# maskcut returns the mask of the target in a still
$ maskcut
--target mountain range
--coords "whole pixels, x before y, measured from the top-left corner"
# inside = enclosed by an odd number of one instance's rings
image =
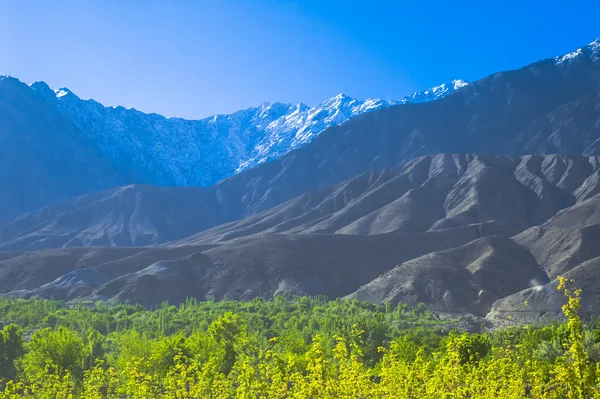
[[[398,104],[430,101],[444,96],[465,86],[466,82],[458,80],[394,101],[375,99],[360,101],[342,94],[331,98],[312,108],[302,104],[267,103],[228,115],[216,115],[200,120],[187,120],[146,113],[121,107],[106,107],[93,100],[83,100],[66,88],[51,90],[44,81],[26,85],[14,78],[0,76],[0,99],[4,104],[2,117],[7,125],[3,130],[10,133],[4,139],[8,145],[25,146],[39,145],[46,139],[68,134],[75,140],[86,143],[87,151],[95,151],[94,157],[115,170],[114,177],[121,183],[134,183],[167,186],[208,186],[248,168],[280,156],[311,141],[327,127],[340,124],[362,113]],[[85,177],[72,176],[68,184],[71,190],[61,195],[52,187],[45,187],[46,178],[34,184],[38,187],[26,196],[33,204],[19,203],[14,211],[5,206],[0,211],[0,217],[12,215],[73,196],[72,193],[83,194],[105,186],[116,186],[112,183],[89,188]],[[68,174],[74,169],[95,181],[99,180],[94,171],[79,165],[55,171],[55,178]],[[32,142],[14,143],[16,134],[31,135]],[[32,157],[31,149],[15,148],[12,152]],[[26,126],[20,123],[23,118],[38,124],[43,120],[44,126]],[[35,202],[36,191],[43,191],[46,198]],[[38,172],[33,170],[26,173],[29,179],[34,178]],[[19,175],[12,178],[18,180],[24,176]],[[39,114],[48,115],[45,120]]]
[[[314,108],[275,103],[232,114],[191,121],[103,106],[91,100],[82,100],[66,89],[52,90],[42,83],[26,85],[13,78],[0,79],[0,166],[2,170],[0,208],[0,294],[24,297],[37,296],[65,299],[127,299],[151,306],[165,300],[179,302],[187,297],[245,299],[278,295],[322,295],[385,302],[423,303],[440,312],[469,312],[497,322],[557,317],[561,301],[553,294],[557,275],[573,276],[584,289],[584,311],[593,312],[600,297],[597,243],[600,237],[600,43],[599,39],[571,53],[468,83],[457,81],[396,102],[369,100],[363,102],[339,95]]]
[[[127,246],[125,241],[84,248],[86,242],[78,242],[75,247],[61,248],[60,238],[75,240],[67,231],[69,219],[47,223],[35,237],[5,241],[0,262],[0,292],[15,297],[37,296],[67,300],[129,300],[153,307],[165,300],[178,303],[190,295],[203,300],[228,298],[241,300],[278,295],[321,295],[354,298],[379,303],[422,303],[439,312],[467,312],[493,319],[516,311],[504,305],[513,298],[550,291],[557,274],[574,274],[580,264],[600,258],[600,180],[600,157],[554,155],[517,157],[456,154],[420,157],[397,168],[369,172],[339,184],[309,193],[245,219],[218,226],[183,239],[149,247]],[[133,185],[111,195],[138,198],[139,208],[131,214],[147,215],[146,227],[153,226],[153,231],[172,231],[163,224],[170,216],[145,206],[150,199],[185,196],[185,187],[179,192],[159,193],[168,188]],[[69,220],[92,228],[79,233],[78,239],[92,233],[111,235],[119,226],[144,227],[137,216],[126,222],[114,220],[119,210],[127,210],[112,204],[115,210],[99,229],[82,213],[85,209],[103,215],[105,203],[96,208],[87,203]],[[544,306],[549,314],[558,315],[560,301],[549,305],[541,300],[530,300],[532,312]],[[581,284],[593,285],[600,271],[589,267]],[[194,219],[193,207],[181,208],[180,201],[172,207]],[[111,239],[127,239],[128,228]],[[595,311],[595,299],[587,300]],[[55,230],[62,225],[66,232]]]

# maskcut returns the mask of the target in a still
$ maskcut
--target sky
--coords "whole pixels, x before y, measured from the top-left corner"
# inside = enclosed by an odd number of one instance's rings
[[[455,79],[476,80],[497,71],[515,69],[535,61],[573,51],[600,36],[600,0],[439,1],[431,0],[297,0],[0,0],[0,75],[12,75],[27,83],[43,80],[53,88],[67,87],[82,98],[92,98],[106,105],[132,107],[145,112],[195,119],[219,113],[227,113],[268,102],[304,103],[311,106],[341,92],[360,99],[373,98],[393,99]]]

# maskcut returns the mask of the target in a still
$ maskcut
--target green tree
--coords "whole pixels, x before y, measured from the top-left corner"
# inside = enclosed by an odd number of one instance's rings
[[[28,352],[23,359],[23,367],[25,375],[38,375],[41,371],[46,370],[51,373],[61,376],[68,374],[76,378],[81,378],[83,374],[84,359],[86,358],[85,347],[82,338],[72,330],[64,327],[60,327],[55,331],[49,328],[39,330],[33,334],[31,341],[27,346]]]
[[[14,378],[16,374],[15,365],[15,361],[23,354],[23,339],[21,330],[15,325],[7,325],[0,333],[0,378]]]
[[[239,316],[231,312],[227,312],[209,326],[208,331],[209,335],[219,344],[223,351],[223,371],[226,375],[230,372],[235,362],[237,354],[235,348],[236,343],[240,337],[244,334],[245,330],[243,322]]]

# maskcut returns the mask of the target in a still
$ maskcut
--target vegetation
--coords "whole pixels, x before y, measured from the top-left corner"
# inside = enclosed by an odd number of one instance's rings
[[[79,304],[72,307],[56,301],[0,299],[0,317],[11,322],[0,333],[0,398],[244,398],[471,398],[600,398],[600,330],[594,325],[584,326],[578,316],[580,292],[571,290],[562,278],[559,288],[568,299],[563,309],[567,322],[556,325],[516,328],[483,334],[472,334],[450,331],[443,321],[422,307],[411,309],[403,305],[381,307],[366,303],[305,297],[289,300],[279,297],[270,302],[258,299],[248,302],[197,302],[192,299],[178,307],[165,304],[153,311],[129,304]]]

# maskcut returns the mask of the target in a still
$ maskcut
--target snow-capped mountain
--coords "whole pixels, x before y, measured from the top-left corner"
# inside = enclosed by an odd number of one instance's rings
[[[264,137],[253,150],[249,157],[241,161],[236,173],[270,159],[274,159],[313,140],[319,133],[331,126],[339,125],[360,114],[388,106],[409,103],[420,103],[439,99],[467,85],[467,81],[455,80],[424,91],[416,93],[398,100],[367,99],[363,101],[341,94],[331,98],[312,108],[300,104],[292,113],[283,116],[274,121],[266,127]]]
[[[555,62],[558,64],[570,61],[579,59],[583,57],[587,57],[593,60],[597,60],[600,59],[600,37],[595,40],[587,45],[574,51],[561,56],[555,57]]]
[[[413,94],[397,100],[368,99],[363,101],[341,94],[328,99],[313,107],[302,104],[264,103],[259,106],[224,115],[217,115],[199,120],[188,120],[177,118],[168,118],[155,114],[146,114],[137,110],[120,107],[106,107],[93,100],[83,100],[66,88],[52,90],[43,82],[34,83],[29,87],[43,98],[62,115],[71,121],[117,166],[132,173],[140,181],[161,185],[192,185],[207,186],[266,161],[275,159],[310,142],[328,127],[341,124],[363,113],[398,104],[426,102],[442,98],[467,85],[465,81],[455,80],[436,87]],[[591,43],[570,53],[554,58],[556,65],[584,58],[600,59],[600,38]]]
[[[111,161],[123,169],[132,171],[139,180],[161,185],[192,185],[207,186],[241,171],[280,156],[311,141],[326,128],[341,124],[362,113],[397,104],[425,102],[441,98],[465,86],[467,82],[457,80],[393,101],[377,99],[358,100],[342,94],[333,97],[312,108],[303,104],[264,103],[259,106],[224,115],[217,115],[199,120],[187,120],[179,118],[169,118],[122,107],[106,107],[93,100],[83,100],[66,88],[51,90],[45,82],[35,82],[29,87],[58,110],[88,136]]]
[[[372,168],[385,168],[424,154],[446,152],[524,154],[571,153],[598,154],[600,150],[597,117],[600,44],[598,40],[564,56],[539,61],[523,69],[492,75],[463,88],[465,82],[455,81],[394,101],[375,99],[360,101],[344,95],[335,96],[314,107],[276,103],[268,103],[227,115],[218,115],[200,120],[168,118],[121,107],[106,107],[93,100],[83,100],[64,87],[53,91],[43,81],[28,85],[13,77],[0,76],[0,193],[0,218],[11,217],[88,193],[130,184],[206,186],[230,176],[226,183],[214,188],[214,200],[220,204],[233,195],[228,212],[240,216],[274,205],[325,184],[333,184]],[[443,100],[420,106],[400,106],[392,113],[411,117],[386,122],[372,131],[365,129],[353,132],[351,126],[364,126],[362,121],[349,122],[348,129],[329,132],[329,139],[308,143],[300,154],[288,152],[314,140],[323,130],[365,113],[396,104],[428,101],[456,92]],[[483,121],[506,103],[511,106],[504,110],[525,120],[536,114],[536,120],[566,121],[552,124],[554,130],[547,132],[536,122],[525,128],[507,126],[508,116],[497,121],[504,129],[497,131]],[[281,156],[282,161],[235,176],[236,172]],[[565,110],[572,110],[581,116],[563,120]],[[123,206],[132,207],[139,199],[131,196]],[[350,158],[340,169],[338,159],[343,154]],[[488,93],[494,90],[498,94],[491,103],[480,99],[490,99]],[[367,124],[378,120],[367,115],[361,118]],[[461,118],[450,118],[459,108],[464,112]],[[453,126],[460,120],[470,120],[473,124]],[[448,121],[444,123],[438,108],[445,110]],[[460,140],[448,140],[448,131]],[[518,135],[510,139],[503,137],[509,133]],[[486,138],[476,146],[477,138]],[[313,176],[316,170],[324,172]]]

